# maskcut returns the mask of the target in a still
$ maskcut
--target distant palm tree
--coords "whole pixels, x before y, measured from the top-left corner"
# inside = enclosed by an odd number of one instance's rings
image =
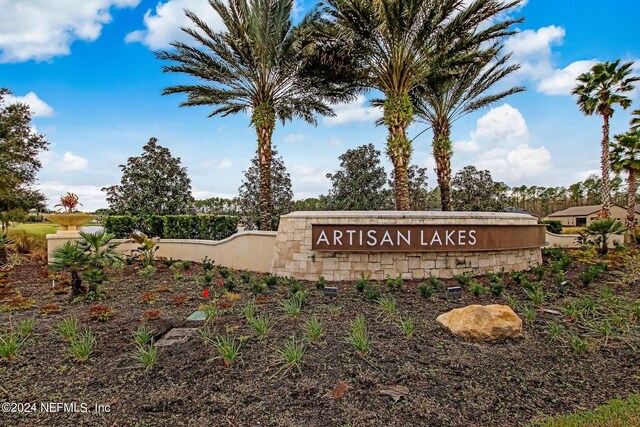
[[[614,135],[615,142],[611,144],[611,151],[610,151],[612,167],[614,171],[619,172],[623,171],[627,173],[627,215],[625,225],[629,230],[633,230],[634,226],[636,202],[636,186],[638,174],[640,171],[640,130],[636,131],[630,131],[624,134]]]
[[[394,187],[396,210],[406,210],[410,209],[408,170],[413,145],[407,136],[407,129],[414,119],[414,107],[410,95],[414,89],[434,73],[446,75],[459,66],[477,61],[479,47],[509,33],[509,27],[518,20],[504,19],[504,14],[520,4],[520,0],[509,1],[493,0],[476,0],[465,6],[461,0],[325,0],[317,10],[317,18],[322,23],[318,27],[319,47],[327,50],[327,58],[337,51],[330,48],[338,46],[339,57],[351,61],[352,76],[357,87],[364,91],[373,89],[382,92],[383,99],[372,100],[372,105],[382,107],[383,117],[378,123],[387,126],[387,153],[394,167]]]
[[[632,111],[632,118],[630,123],[631,125],[631,130],[635,132],[640,130],[640,109],[639,109]]]
[[[260,169],[260,229],[267,230],[272,226],[271,174],[272,150],[272,138],[277,118],[283,123],[294,118],[299,118],[316,125],[315,115],[333,115],[332,110],[324,103],[325,99],[336,102],[348,99],[333,87],[324,87],[314,84],[311,78],[307,77],[306,58],[310,41],[292,24],[291,15],[293,0],[209,0],[211,7],[218,13],[226,27],[226,32],[215,32],[199,17],[189,11],[185,12],[196,28],[183,28],[200,46],[196,47],[180,42],[171,43],[175,51],[163,51],[155,53],[159,59],[173,61],[179,64],[162,67],[165,72],[184,73],[201,79],[203,83],[188,85],[178,85],[166,88],[162,94],[185,93],[189,96],[180,106],[216,106],[210,116],[219,115],[224,116],[245,112],[251,113],[251,123],[257,134]]]
[[[601,213],[601,217],[610,217],[610,184],[609,175],[610,171],[609,146],[609,123],[614,111],[613,106],[620,105],[624,110],[631,105],[631,100],[624,94],[634,89],[633,83],[640,80],[640,77],[630,76],[633,62],[626,62],[620,66],[620,59],[613,62],[605,62],[594,65],[589,72],[581,74],[577,79],[579,83],[571,93],[578,96],[577,104],[582,112],[587,115],[599,114],[603,117],[601,152],[602,196],[603,207]]]
[[[432,147],[436,166],[437,180],[441,196],[441,209],[448,212],[451,208],[451,189],[450,191],[452,145],[450,137],[452,123],[463,116],[489,106],[512,94],[524,91],[524,86],[517,86],[492,94],[486,93],[492,86],[513,72],[519,69],[519,65],[508,63],[510,55],[499,57],[501,48],[496,45],[479,53],[478,60],[464,66],[452,73],[443,75],[432,75],[414,91],[416,114],[430,126],[433,132]]]

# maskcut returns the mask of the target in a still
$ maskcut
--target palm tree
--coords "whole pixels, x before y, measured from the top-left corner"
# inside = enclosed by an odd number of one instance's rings
[[[639,109],[632,111],[632,118],[630,123],[631,125],[631,130],[635,132],[640,130],[640,109]]]
[[[479,47],[509,33],[510,26],[518,20],[501,19],[500,16],[519,4],[520,0],[504,2],[499,0],[475,0],[464,8],[462,0],[326,0],[317,10],[316,17],[319,22],[317,34],[320,49],[326,49],[328,58],[337,50],[341,59],[348,58],[355,86],[363,91],[376,90],[382,93],[383,99],[372,100],[372,105],[382,107],[383,117],[379,122],[387,127],[387,153],[394,167],[394,187],[396,210],[406,210],[410,209],[408,178],[408,169],[413,146],[407,135],[407,129],[414,119],[414,106],[410,95],[417,87],[434,74],[447,75],[460,66],[477,61],[480,55]]]
[[[88,267],[90,260],[89,254],[84,251],[76,241],[66,241],[63,245],[59,246],[52,251],[52,256],[53,260],[49,263],[53,270],[65,270],[69,272],[71,276],[72,295],[80,295],[85,292],[80,274],[83,271]]]
[[[640,80],[640,77],[630,76],[633,61],[620,65],[620,59],[613,62],[605,62],[594,65],[589,72],[581,74],[577,79],[579,83],[571,93],[578,96],[577,104],[582,112],[587,115],[597,114],[603,117],[601,152],[602,198],[603,207],[601,213],[601,217],[610,217],[610,185],[609,176],[610,170],[609,147],[609,123],[614,111],[613,106],[620,105],[624,110],[631,105],[631,100],[624,94],[634,89],[634,82]]]
[[[436,166],[437,180],[441,195],[441,207],[443,211],[449,211],[451,207],[451,196],[450,191],[452,144],[450,137],[452,123],[463,116],[489,106],[512,94],[524,91],[524,87],[516,86],[494,94],[485,94],[493,85],[520,68],[517,64],[507,65],[510,55],[499,57],[501,46],[494,46],[482,52],[477,61],[469,63],[454,73],[442,76],[431,76],[414,92],[415,96],[416,115],[426,122],[431,128],[433,132],[432,147]]]
[[[619,172],[623,171],[627,173],[627,215],[625,225],[628,230],[633,230],[634,226],[636,202],[636,191],[637,175],[640,170],[640,130],[636,131],[630,131],[625,134],[615,135],[615,141],[611,146],[610,154],[612,167],[614,171]]]
[[[178,42],[171,43],[175,51],[163,51],[155,53],[158,59],[174,61],[179,64],[162,67],[164,71],[189,74],[205,82],[191,85],[178,85],[166,88],[162,94],[187,93],[189,98],[179,106],[216,106],[211,114],[224,116],[245,112],[251,113],[251,125],[256,129],[260,167],[260,229],[267,230],[271,228],[271,170],[272,155],[271,142],[277,118],[283,123],[297,117],[316,125],[315,114],[332,115],[332,111],[323,101],[339,102],[349,98],[334,86],[328,87],[313,84],[313,78],[305,78],[306,58],[310,44],[301,31],[292,25],[291,16],[293,0],[209,0],[210,5],[218,14],[226,26],[226,32],[216,32],[191,11],[185,12],[197,29],[183,28],[201,47],[197,47]]]
[[[608,252],[608,242],[610,235],[618,235],[624,233],[626,230],[625,226],[619,221],[614,218],[609,217],[591,222],[591,223],[585,230],[586,235],[595,237],[595,243],[600,246],[598,252],[602,255],[606,255]]]
[[[121,244],[118,242],[112,242],[116,235],[100,231],[95,233],[89,233],[81,232],[79,233],[82,239],[79,243],[79,247],[89,255],[91,267],[98,269],[103,269],[111,264],[115,261],[121,260],[122,258],[115,249]]]

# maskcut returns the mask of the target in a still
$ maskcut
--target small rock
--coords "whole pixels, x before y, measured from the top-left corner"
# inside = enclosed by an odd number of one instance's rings
[[[563,314],[559,311],[551,309],[543,309],[543,312],[554,315],[561,315]]]
[[[163,337],[156,343],[156,347],[167,346],[186,342],[190,336],[194,334],[198,330],[195,328],[173,328]]]
[[[396,402],[402,398],[406,398],[409,393],[409,389],[405,386],[399,385],[394,386],[385,386],[385,388],[379,390],[379,394],[389,396]]]
[[[204,312],[202,311],[195,311],[186,319],[189,321],[202,321],[206,320],[206,316]]]
[[[502,305],[471,305],[469,306],[452,310],[437,317],[436,321],[443,327],[455,335],[464,339],[475,341],[491,341],[522,337],[522,321],[510,307]]]

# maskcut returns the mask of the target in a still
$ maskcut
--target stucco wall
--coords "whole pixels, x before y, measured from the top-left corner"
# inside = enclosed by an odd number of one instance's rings
[[[577,242],[579,235],[575,234],[557,234],[546,232],[546,246],[555,246],[569,248],[579,248],[580,246]],[[609,237],[608,242],[608,246],[612,247],[616,241],[621,244],[624,242],[624,235],[613,235]]]
[[[162,239],[159,243],[159,249],[155,255],[159,257],[172,258],[176,260],[188,260],[199,262],[206,256],[217,264],[232,268],[264,273],[270,273],[273,249],[276,237],[276,232],[248,231],[235,234],[229,238],[219,241],[170,239]],[[51,260],[51,251],[71,238],[55,234],[47,236],[49,257]],[[134,243],[129,243],[125,240],[116,240],[122,244],[118,247],[120,252],[127,255],[138,246]]]
[[[414,279],[427,278],[430,274],[445,278],[464,273],[479,274],[489,272],[524,270],[541,263],[541,248],[492,251],[444,252],[335,252],[315,251],[311,249],[311,224],[472,224],[505,225],[535,225],[538,219],[528,215],[508,213],[448,212],[341,212],[297,212],[281,217],[273,258],[272,273],[279,275],[287,275],[306,280],[316,280],[321,275],[330,280],[355,280],[362,274],[368,275],[375,280],[385,279],[387,275],[394,276],[401,274],[404,279]]]

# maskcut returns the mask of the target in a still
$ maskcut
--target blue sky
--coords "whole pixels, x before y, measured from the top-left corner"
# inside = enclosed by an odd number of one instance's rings
[[[86,211],[107,206],[100,188],[120,182],[119,164],[140,153],[142,147],[152,136],[182,159],[190,174],[195,198],[235,195],[256,148],[255,134],[246,115],[208,118],[208,108],[178,108],[182,96],[160,96],[163,88],[177,82],[194,81],[182,76],[164,74],[152,51],[166,47],[170,41],[183,37],[178,27],[186,23],[182,10],[187,7],[205,17],[215,27],[223,29],[205,0],[170,0],[162,2],[147,0],[0,0],[0,85],[12,90],[16,99],[30,104],[34,113],[34,125],[51,143],[49,151],[41,156],[44,165],[39,174],[39,188],[48,196],[51,207],[59,195],[68,191],[78,193]],[[513,59],[523,66],[510,82],[526,85],[528,91],[456,122],[453,129],[454,150],[453,172],[469,164],[491,171],[494,177],[511,185],[566,186],[599,169],[600,118],[581,115],[570,92],[576,76],[598,61],[619,59],[636,61],[635,72],[640,75],[640,26],[636,24],[640,8],[638,0],[618,0],[608,3],[592,0],[570,0],[560,1],[530,0],[516,15],[526,17],[517,34],[505,41],[507,51],[513,51]],[[291,175],[296,198],[316,196],[330,188],[325,174],[338,168],[338,156],[348,149],[371,142],[384,153],[386,131],[373,123],[380,113],[369,106],[365,96],[352,103],[335,107],[337,118],[320,118],[318,127],[297,121],[278,127],[273,140]],[[434,163],[430,151],[430,133],[426,131],[414,141],[413,163],[433,169]],[[612,134],[626,131],[630,111],[618,110],[613,117]],[[315,2],[297,3],[297,17],[301,17]],[[640,89],[632,93],[635,108],[640,108]],[[425,127],[417,123],[409,129],[413,137]],[[429,186],[435,186],[435,176],[431,172]],[[386,171],[391,172],[390,163],[385,159]]]

